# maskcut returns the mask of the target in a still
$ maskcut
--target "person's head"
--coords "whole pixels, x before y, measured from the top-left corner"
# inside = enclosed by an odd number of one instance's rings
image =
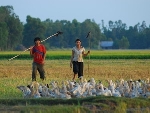
[[[35,45],[39,44],[41,41],[39,37],[35,37],[34,40]]]
[[[75,42],[77,46],[80,45],[81,45],[81,40],[80,39],[76,39]]]

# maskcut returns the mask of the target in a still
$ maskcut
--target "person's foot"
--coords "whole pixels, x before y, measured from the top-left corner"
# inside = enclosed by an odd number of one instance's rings
[[[82,81],[83,83],[83,76],[81,76],[79,78],[81,83]]]
[[[83,77],[84,76],[80,76],[79,79],[82,79]]]
[[[72,83],[73,82],[76,80],[72,79]]]
[[[34,81],[36,81],[36,79],[32,79],[32,83]]]

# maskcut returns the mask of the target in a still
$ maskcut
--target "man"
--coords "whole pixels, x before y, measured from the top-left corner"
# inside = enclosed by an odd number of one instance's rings
[[[87,56],[90,52],[89,50],[86,54],[85,51],[84,47],[81,46],[81,42],[80,39],[76,39],[75,43],[76,45],[74,48],[73,46],[71,59],[70,64],[71,69],[72,67],[72,63],[73,65],[73,69],[74,75],[72,80],[74,81],[76,75],[78,74],[78,78],[80,78],[80,81],[82,79],[83,75],[83,57]]]
[[[34,40],[35,46],[31,46],[30,49],[30,54],[32,58],[33,56],[32,71],[32,81],[36,81],[36,77],[37,71],[37,69],[40,75],[41,80],[44,80],[45,78],[44,64],[45,60],[46,52],[45,46],[41,44],[41,41],[39,37],[36,37]]]

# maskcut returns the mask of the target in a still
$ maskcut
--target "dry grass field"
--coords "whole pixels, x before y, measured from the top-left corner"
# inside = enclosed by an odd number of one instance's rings
[[[31,83],[32,60],[21,60],[15,59],[11,61],[5,60],[0,60],[0,111],[3,113],[18,112],[18,113],[22,112],[27,113],[35,113],[39,112],[43,113],[48,112],[46,113],[62,112],[66,113],[75,112],[80,112],[84,113],[91,112],[102,112],[100,111],[115,113],[134,113],[136,112],[149,113],[150,109],[149,107],[150,103],[149,104],[149,99],[139,98],[132,99],[128,98],[101,97],[101,96],[85,98],[77,99],[62,100],[58,99],[24,99],[21,91],[17,89],[17,85],[27,85]],[[91,78],[95,78],[96,82],[102,81],[106,86],[107,84],[106,80],[110,79],[114,80],[119,80],[122,78],[126,80],[130,80],[147,79],[150,75],[150,59],[102,59],[97,60],[91,59],[92,60],[84,59],[84,77],[88,80]],[[45,63],[46,81],[42,82],[41,81],[38,73],[37,76],[37,80],[39,83],[48,84],[53,80],[57,81],[61,85],[62,81],[71,80],[73,76],[72,70],[69,66],[70,60],[62,60],[64,59],[58,60],[59,59],[51,60],[47,59]],[[78,78],[75,79],[78,81]]]
[[[122,60],[124,59],[98,60],[90,60],[90,62],[88,59],[84,60],[84,78],[89,79],[93,77],[97,81],[101,81],[105,83],[105,80],[110,79],[114,80],[118,80],[122,78],[126,80],[133,79],[131,80],[145,79],[150,76],[150,59],[131,59]],[[0,60],[0,91],[3,93],[0,93],[0,98],[22,98],[21,92],[15,87],[18,85],[26,85],[30,83],[31,83],[31,72],[32,60],[15,60],[17,59],[10,61],[4,60]],[[70,80],[71,80],[73,75],[72,70],[71,68],[70,70],[69,64],[70,60],[46,60],[45,67],[46,77],[46,81],[44,82],[50,84],[50,81],[55,80],[59,82],[61,85],[61,81]],[[39,78],[39,74],[37,74],[37,81],[41,82]],[[76,80],[78,80],[77,77]]]

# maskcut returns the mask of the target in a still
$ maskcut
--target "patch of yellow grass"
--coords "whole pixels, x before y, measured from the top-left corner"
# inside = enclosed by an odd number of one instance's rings
[[[108,79],[117,80],[121,79],[122,78],[126,80],[133,79],[133,80],[144,79],[148,78],[150,75],[150,59],[142,60],[141,59],[137,60],[122,60],[118,59],[120,60],[90,60],[88,63],[88,60],[84,60],[84,77],[88,80],[93,77],[95,80],[99,81],[104,81]],[[31,82],[32,60],[17,60],[7,61],[1,60],[0,63],[0,82],[1,84],[0,89],[3,93],[4,94],[0,94],[0,98],[3,97],[10,97],[11,92],[14,98],[19,96],[15,94],[20,94],[20,98],[21,97],[21,93],[17,90],[16,86],[21,85],[26,85],[30,83],[32,83]],[[44,82],[50,84],[50,81],[55,80],[59,82],[61,85],[61,81],[70,80],[72,79],[73,75],[72,68],[71,70],[69,64],[70,60],[46,60],[45,67],[46,77],[46,81]],[[41,82],[40,81],[40,78],[38,73],[37,75],[37,81]],[[89,64],[89,68],[88,70],[88,66]]]

